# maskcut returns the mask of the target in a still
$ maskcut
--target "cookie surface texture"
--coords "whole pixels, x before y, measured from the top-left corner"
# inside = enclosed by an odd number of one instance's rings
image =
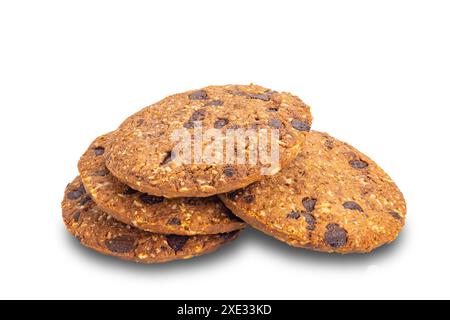
[[[79,178],[77,178],[67,187],[62,205],[63,219],[69,232],[73,235],[85,246],[103,254],[140,263],[149,264],[160,263],[183,259],[187,259],[212,252],[239,236],[239,231],[224,234],[193,236],[163,235],[142,231],[119,222],[101,210],[88,195]]]
[[[141,193],[125,185],[115,178],[105,166],[104,151],[110,134],[97,138],[83,155],[78,164],[81,179],[88,193],[100,208],[117,220],[146,231],[165,234],[189,235],[214,234],[230,232],[244,228],[246,224],[240,219],[233,215],[229,209],[225,207],[218,197],[198,198],[184,198],[170,199]]]
[[[406,205],[403,195],[389,176],[370,159],[348,144],[341,142],[326,134],[317,132],[311,132],[302,151],[292,165],[275,176],[254,184],[244,189],[220,197],[233,212],[254,227],[291,245],[323,252],[350,253],[366,253],[395,240],[405,224],[406,212]]]
[[[106,165],[115,177],[127,185],[144,193],[171,198],[182,197],[206,197],[238,189],[260,180],[266,175],[273,175],[292,162],[301,149],[312,122],[310,110],[300,99],[290,94],[274,92],[262,87],[254,85],[242,86],[230,85],[228,86],[213,86],[170,96],[159,102],[144,109],[127,119],[113,135],[105,151]],[[227,135],[227,132],[253,132],[269,135],[273,132],[279,132],[275,143],[279,148],[279,161],[267,163],[262,154],[258,155],[256,161],[238,161],[238,154],[244,155],[246,159],[250,159],[250,144],[228,148],[235,141],[235,137]],[[177,132],[178,138],[184,134],[189,136],[188,141],[192,142],[190,151],[180,156],[180,140],[173,137]],[[206,132],[222,133],[221,138],[207,139]],[[214,149],[211,141],[222,143],[223,147]],[[196,139],[198,132],[202,135],[202,140]],[[231,156],[229,161],[231,152],[235,152],[236,157]],[[211,148],[219,151],[210,152]],[[185,156],[190,153],[190,158]]]

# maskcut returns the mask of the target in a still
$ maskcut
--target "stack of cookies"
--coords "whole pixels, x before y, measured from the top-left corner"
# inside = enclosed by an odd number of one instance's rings
[[[252,227],[295,247],[331,253],[366,253],[395,240],[405,223],[406,204],[402,194],[390,177],[369,158],[351,146],[321,132],[311,131],[312,119],[310,108],[294,95],[274,91],[255,85],[241,86],[229,85],[209,87],[171,96],[132,115],[115,131],[98,137],[82,156],[78,164],[79,176],[67,186],[62,206],[64,221],[69,231],[85,246],[105,254],[142,263],[159,263],[188,258],[212,252],[236,238],[245,227]]]

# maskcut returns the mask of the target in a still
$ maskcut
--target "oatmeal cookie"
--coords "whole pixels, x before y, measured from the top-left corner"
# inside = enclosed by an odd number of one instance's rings
[[[260,180],[266,175],[274,175],[293,161],[301,149],[312,122],[312,118],[309,107],[297,97],[287,93],[280,93],[255,85],[229,85],[227,86],[211,86],[203,89],[172,95],[157,103],[144,109],[127,119],[111,137],[105,151],[106,165],[113,175],[127,185],[144,193],[170,198],[185,197],[206,197],[238,189]],[[236,137],[225,134],[231,130],[235,133],[254,131],[261,134],[257,139],[262,146],[262,137],[274,132],[280,134],[274,144],[278,146],[279,161],[268,161],[261,153],[255,161],[227,161],[229,154],[226,150],[250,158],[252,148],[249,143],[228,149],[224,146],[233,146]],[[189,142],[193,141],[192,137],[199,132],[221,132],[223,137],[214,141],[222,143],[224,147],[215,154],[213,162],[206,151],[211,142],[207,138],[192,144],[192,150],[201,150],[192,153],[190,161],[178,161],[181,157],[179,151],[175,150],[181,140],[173,139],[173,134],[183,132],[190,135]],[[182,158],[186,160],[187,151]],[[269,146],[268,150],[276,150]]]
[[[366,253],[395,240],[404,226],[407,211],[404,197],[394,182],[379,166],[366,156],[348,144],[339,141],[325,133],[311,132],[308,136],[304,148],[292,165],[275,176],[256,183],[244,189],[221,195],[222,200],[233,212],[254,227],[293,246],[326,252],[349,253]]]
[[[142,231],[117,221],[100,209],[92,200],[87,193],[79,178],[77,178],[67,186],[62,204],[63,219],[69,232],[73,235],[85,246],[103,254],[141,263],[150,264],[167,262],[182,259],[187,259],[212,252],[239,236],[239,231],[228,233],[212,235],[189,236],[171,235],[164,235]]]
[[[245,223],[231,213],[216,196],[205,198],[185,198],[169,199],[139,192],[122,183],[113,176],[105,166],[104,151],[110,134],[99,137],[95,140],[81,158],[78,165],[81,179],[88,193],[96,203],[99,208],[109,214],[117,220],[146,231],[163,234],[194,235],[226,233],[245,228]]]

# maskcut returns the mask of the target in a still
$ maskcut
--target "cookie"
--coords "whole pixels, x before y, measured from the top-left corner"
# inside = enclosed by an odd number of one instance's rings
[[[395,240],[404,226],[406,215],[406,204],[402,194],[390,177],[373,161],[351,146],[339,141],[324,133],[311,132],[302,151],[292,165],[275,176],[254,184],[244,189],[220,196],[225,204],[237,215],[254,227],[293,246],[326,252],[349,253],[366,253]]]
[[[145,194],[137,191],[122,183],[110,174],[105,165],[104,151],[110,135],[104,135],[95,140],[81,158],[78,165],[80,176],[88,194],[92,197],[100,209],[109,214],[117,220],[146,231],[164,234],[193,235],[227,233],[244,228],[245,223],[231,213],[216,196],[207,198],[185,198],[171,199]]]
[[[223,234],[194,236],[164,235],[142,231],[117,221],[100,209],[87,194],[81,182],[80,178],[76,178],[72,183],[67,186],[62,204],[63,219],[69,232],[73,235],[85,246],[103,254],[141,263],[150,264],[167,262],[182,259],[187,259],[212,252],[239,236],[239,231]]]
[[[106,165],[113,175],[127,185],[144,193],[171,198],[182,197],[206,197],[238,189],[260,180],[266,175],[274,175],[293,161],[299,152],[311,125],[312,119],[309,108],[299,98],[287,93],[278,93],[256,85],[241,86],[229,85],[227,86],[213,86],[198,90],[174,95],[140,111],[126,120],[112,136],[105,151]],[[261,152],[255,158],[251,158],[252,150],[250,143],[233,146],[236,137],[226,133],[253,132],[261,133],[256,139],[261,147],[263,137],[275,132],[279,137],[270,140],[273,144],[266,151],[279,149],[277,161],[268,161]],[[223,135],[213,141],[221,144],[213,158],[208,157],[211,143],[207,138],[194,140],[193,138],[198,132],[202,134],[214,132]],[[174,133],[188,135],[188,151],[179,151],[180,139],[174,139]]]

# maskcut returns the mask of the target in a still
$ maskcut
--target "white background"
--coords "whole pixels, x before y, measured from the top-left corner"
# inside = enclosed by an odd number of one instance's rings
[[[147,298],[151,299],[218,298],[236,299],[391,298],[449,298],[450,275],[449,147],[450,71],[450,9],[448,1],[298,1],[234,1],[42,1],[2,1],[0,5],[0,99],[1,143],[0,298]],[[77,160],[94,138],[116,128],[126,116],[170,94],[208,85],[251,82],[280,91],[292,91],[311,106],[315,119],[314,127],[352,144],[373,158],[396,180],[408,199],[408,225],[396,243],[365,256],[341,256],[318,254],[292,248],[250,229],[237,241],[215,254],[191,260],[156,266],[135,265],[99,255],[83,248],[66,232],[60,216],[60,203],[65,185],[75,177]]]

